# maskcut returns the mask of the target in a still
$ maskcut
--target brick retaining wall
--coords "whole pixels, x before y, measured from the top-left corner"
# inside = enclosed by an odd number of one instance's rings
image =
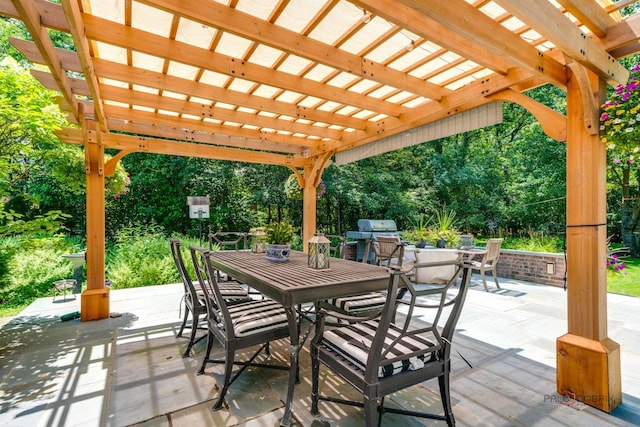
[[[564,286],[564,278],[566,267],[564,254],[536,252],[531,252],[502,249],[501,253],[497,266],[497,273],[498,277],[503,277],[562,287]],[[547,264],[554,264],[555,270],[555,274],[549,274],[547,271]]]
[[[509,278],[562,287],[564,286],[564,276],[566,268],[564,254],[520,251],[516,250],[501,249],[501,253],[497,267],[497,273],[498,277]],[[357,249],[354,242],[346,246],[344,259],[356,260],[356,255]],[[555,267],[555,274],[548,273],[547,266],[550,262]],[[488,272],[488,276],[492,275]]]

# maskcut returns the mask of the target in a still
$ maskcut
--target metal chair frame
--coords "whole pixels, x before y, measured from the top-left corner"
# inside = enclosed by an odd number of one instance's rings
[[[373,338],[369,340],[360,335],[351,342],[368,356],[364,368],[359,368],[350,360],[331,348],[324,336],[327,332],[325,318],[336,313],[319,312],[315,338],[311,344],[312,370],[311,414],[319,415],[318,404],[320,400],[365,408],[365,426],[374,426],[377,417],[379,426],[383,413],[388,412],[446,421],[449,426],[456,425],[451,405],[449,381],[451,368],[450,352],[455,328],[465,300],[471,275],[471,266],[460,261],[445,261],[441,262],[415,264],[408,273],[398,270],[392,273],[387,292],[387,299],[381,316],[374,320],[367,320]],[[434,378],[438,379],[444,415],[384,407],[384,398],[389,394]],[[462,271],[460,285],[455,292],[458,274],[446,285],[415,286],[409,278],[418,268],[454,264]],[[363,401],[353,401],[319,394],[320,365],[331,370],[363,395]],[[380,377],[380,369],[394,362],[399,363],[419,356],[424,356],[424,366],[418,369],[401,371],[389,376]],[[412,351],[406,347],[408,340],[417,340],[430,345]],[[406,289],[408,298],[400,300],[396,296],[401,289]],[[352,323],[329,331],[339,334],[341,329],[354,328]],[[423,321],[425,311],[431,311],[431,323]],[[396,311],[400,305],[407,305],[406,315]],[[396,323],[395,316],[405,319]],[[433,302],[424,304],[425,298]],[[416,308],[424,309],[417,313]]]
[[[207,348],[198,374],[203,374],[207,363],[224,363],[224,380],[218,398],[213,406],[214,411],[222,408],[225,396],[230,386],[248,366],[253,366],[289,370],[288,366],[258,363],[253,362],[264,349],[269,356],[268,345],[270,341],[288,337],[290,332],[286,321],[282,327],[251,333],[247,335],[236,335],[236,325],[230,312],[230,308],[241,308],[248,313],[253,305],[258,309],[266,300],[251,300],[230,307],[221,294],[218,281],[218,272],[212,265],[209,258],[210,251],[193,245],[190,249],[197,277],[204,294],[204,299],[207,311],[207,323],[208,327],[207,342]],[[256,352],[246,361],[235,361],[235,353],[239,350],[252,347],[260,345]],[[225,351],[225,360],[211,359],[210,355],[214,341],[221,343]],[[232,375],[233,365],[239,365],[242,367]]]

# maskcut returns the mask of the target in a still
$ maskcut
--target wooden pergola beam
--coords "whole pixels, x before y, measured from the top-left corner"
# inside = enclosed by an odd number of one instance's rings
[[[435,2],[426,2],[419,0],[399,0],[399,2],[412,9],[416,15],[426,15],[455,32],[475,42],[491,52],[504,58],[532,74],[541,76],[553,84],[563,89],[566,85],[566,73],[564,65],[554,59],[523,40],[512,32],[495,21],[490,19],[472,5],[463,0],[451,0]],[[375,0],[368,0],[361,3],[374,4]]]
[[[314,139],[301,137],[254,129],[249,129],[237,127],[232,129],[216,123],[157,113],[149,111],[136,110],[132,110],[128,108],[110,105],[106,105],[105,110],[111,119],[118,119],[122,121],[130,121],[135,124],[147,124],[151,126],[157,126],[172,127],[179,129],[206,132],[214,134],[225,135],[253,140],[258,140],[268,143],[289,146],[295,146],[303,148],[316,149],[325,142]]]
[[[526,1],[514,0],[493,0],[497,3],[527,24],[553,43],[567,55],[577,62],[589,69],[613,85],[623,84],[628,80],[629,72],[600,46],[593,38],[585,34],[547,0],[530,0]]]
[[[179,3],[169,0],[139,0],[140,2],[209,26],[216,27],[245,38],[251,39],[289,53],[317,62],[321,62],[330,67],[365,78],[375,73],[376,81],[423,96],[430,99],[438,100],[451,91],[440,86],[412,76],[402,72],[329,45],[254,17],[216,2],[212,2],[205,8],[195,2],[183,2]]]
[[[81,14],[77,0],[62,0],[62,6],[66,19],[70,26],[70,32],[73,38],[78,58],[94,104],[94,115],[102,131],[107,131],[107,126],[104,114],[98,81],[92,62],[90,55],[90,50],[87,38],[84,35],[84,25],[81,19]]]
[[[100,41],[155,56],[161,57],[233,77],[245,78],[255,82],[277,87],[303,94],[333,101],[392,116],[398,116],[409,109],[352,91],[330,86],[269,68],[220,54],[185,43],[173,40],[87,14],[83,14],[83,18],[87,28],[87,37],[96,41]]]
[[[599,38],[600,38],[606,35],[609,28],[617,23],[603,8],[592,2],[587,2],[579,0],[555,0],[580,21],[584,25]]]
[[[140,152],[212,159],[295,167],[301,168],[311,165],[313,160],[309,158],[298,157],[291,155],[283,155],[250,150],[182,142],[158,138],[152,138],[110,133],[101,133],[100,138],[105,149],[127,150],[133,152]],[[70,143],[77,143],[82,140],[82,131],[78,129],[66,128],[56,133],[63,141]],[[89,130],[87,134],[89,139],[98,139],[96,132]]]
[[[495,53],[476,43],[474,39],[467,38],[428,16],[421,14],[416,14],[413,9],[394,0],[355,0],[353,3],[372,13],[411,31],[425,39],[433,42],[458,54],[462,57],[495,71],[500,74],[506,74],[514,65],[501,55]]]
[[[268,128],[278,130],[286,130],[291,133],[306,134],[311,131],[315,137],[336,139],[341,138],[341,131],[327,127],[315,126],[311,127],[305,124],[297,123],[293,120],[280,119],[224,108],[220,108],[210,105],[174,98],[170,98],[134,90],[120,88],[113,86],[102,85],[100,89],[106,99],[120,103],[150,108],[176,112],[180,114],[186,114],[204,119],[209,119],[235,123],[263,128]]]
[[[11,1],[20,18],[24,23],[31,35],[44,61],[50,70],[62,95],[69,106],[73,115],[78,119],[79,115],[77,102],[70,88],[69,80],[62,67],[59,59],[56,54],[55,49],[46,28],[41,23],[41,18],[39,13],[32,2],[16,0]]]

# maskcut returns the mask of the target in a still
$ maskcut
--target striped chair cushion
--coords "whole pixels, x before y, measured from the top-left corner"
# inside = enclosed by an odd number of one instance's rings
[[[244,287],[238,282],[233,282],[227,283],[223,282],[219,284],[220,292],[223,298],[227,300],[246,299],[249,297],[248,289]]]
[[[263,300],[254,300],[229,306],[228,309],[231,316],[235,334],[237,336],[245,336],[257,333],[284,327],[288,327],[287,317],[284,309],[281,304],[271,300],[265,299]],[[218,325],[223,329],[222,325]]]
[[[360,295],[336,298],[330,300],[331,304],[348,313],[356,313],[377,310],[381,310],[386,301],[386,294],[378,292],[373,292]]]
[[[378,322],[374,320],[344,326],[323,333],[323,343],[328,348],[356,366],[360,370],[364,371],[370,351],[371,345],[378,327]],[[430,360],[436,357],[435,351],[440,348],[424,337],[413,335],[404,337],[394,345],[385,358],[387,360],[413,352],[423,350],[421,354],[414,358],[408,358],[382,365],[378,372],[378,377],[387,377],[408,370],[416,370],[423,367],[426,359]],[[393,339],[402,334],[401,330],[392,324],[385,339],[385,349],[391,344]]]

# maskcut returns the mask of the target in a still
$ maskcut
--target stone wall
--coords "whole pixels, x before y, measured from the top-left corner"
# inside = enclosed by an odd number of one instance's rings
[[[498,277],[503,277],[562,287],[564,286],[564,279],[566,268],[565,258],[564,254],[532,252],[502,249],[501,253],[497,266],[497,273]]]

